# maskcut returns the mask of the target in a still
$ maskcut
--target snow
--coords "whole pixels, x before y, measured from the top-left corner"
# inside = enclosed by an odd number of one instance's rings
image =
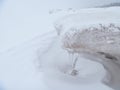
[[[87,0],[83,2],[84,1],[73,0],[69,1],[69,0],[66,1],[62,0],[58,2],[58,1],[53,0],[50,2],[46,0],[42,1],[37,0],[31,1],[33,0],[16,0],[8,0],[4,2],[4,6],[2,6],[2,9],[0,13],[0,63],[0,83],[5,90],[24,90],[28,89],[31,90],[35,89],[40,90],[58,90],[58,88],[63,90],[65,89],[74,90],[80,89],[87,90],[95,88],[95,90],[112,90],[112,89],[98,82],[95,84],[96,80],[91,84],[78,85],[76,84],[74,85],[71,81],[71,79],[69,76],[65,76],[67,78],[66,81],[61,81],[64,77],[59,71],[57,74],[57,70],[54,71],[53,67],[53,63],[59,63],[58,54],[60,59],[65,59],[68,54],[60,48],[59,38],[56,33],[53,25],[56,20],[60,17],[62,17],[69,14],[79,13],[78,16],[80,15],[85,16],[86,20],[90,19],[87,13],[83,13],[86,12],[90,13],[88,12],[95,13],[94,17],[95,16],[99,15],[99,11],[103,12],[104,10],[104,14],[105,16],[107,11],[109,12],[111,17],[114,18],[118,19],[119,14],[116,9],[120,9],[119,8],[115,8],[109,9],[105,11],[104,9],[83,9],[79,11],[75,11],[75,12],[68,11],[68,8],[74,7],[76,9],[74,10],[81,8],[94,6],[99,5],[99,4],[102,0],[98,1],[96,0],[95,2]],[[97,63],[97,64],[93,62],[92,65],[95,66],[90,69],[94,68],[96,72],[100,71],[99,74],[101,75],[96,78],[98,79],[102,78],[104,75],[104,71],[101,65]],[[53,10],[55,8],[62,9],[62,11],[56,13],[50,14],[49,15],[49,10]],[[43,61],[38,62],[38,58],[42,59],[41,58],[41,57],[45,57],[48,61],[43,62]],[[84,75],[83,76],[87,73],[90,74],[91,72],[90,73],[86,72],[90,70],[87,66],[87,70],[82,71]],[[39,64],[38,63],[46,68],[43,68],[42,72],[40,72]],[[50,58],[55,58],[55,60],[58,59],[58,61],[54,61],[53,59],[52,63]],[[104,0],[103,4],[108,2],[108,1],[109,0]],[[101,66],[95,69],[96,65]],[[82,2],[81,7],[78,2]],[[73,77],[72,81],[76,81]],[[61,60],[60,63],[63,63],[63,60]],[[113,0],[110,0],[109,2],[113,2]],[[113,16],[112,13],[116,13]],[[88,3],[86,2],[91,2],[91,3],[86,4]],[[71,83],[68,83],[69,80]],[[79,18],[75,16],[77,19]],[[50,70],[50,72],[46,71]],[[53,73],[51,73],[52,71],[53,69]],[[46,56],[44,55],[49,54]],[[47,49],[50,48],[50,50]],[[115,19],[110,19],[113,20]],[[45,62],[45,67],[44,65]],[[73,87],[68,87],[71,86]]]
[[[72,28],[78,28],[79,30],[79,28],[83,29],[81,28],[85,29],[83,28],[88,27],[95,25],[95,26],[99,24],[103,24],[107,25],[111,23],[114,23],[118,25],[119,26],[120,19],[119,18],[120,12],[117,11],[120,9],[119,7],[112,8],[112,7],[110,8],[96,8],[98,9],[93,8],[87,9],[83,9],[78,11],[77,14],[69,14],[63,17],[62,17],[56,21],[55,26],[57,28],[62,28],[61,34],[63,34],[68,30]],[[88,15],[90,16],[87,16]]]

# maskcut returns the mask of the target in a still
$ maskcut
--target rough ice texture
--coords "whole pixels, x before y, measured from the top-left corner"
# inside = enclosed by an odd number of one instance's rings
[[[109,26],[105,26],[101,24],[100,23],[99,27],[90,27],[83,30],[82,31],[82,32],[79,30],[72,29],[71,32],[67,32],[63,38],[63,47],[67,50],[69,51],[70,50],[74,53],[78,53],[101,54],[97,56],[105,60],[110,60],[108,61],[102,61],[99,63],[103,64],[103,65],[108,72],[109,74],[106,76],[109,77],[110,77],[108,81],[103,81],[114,88],[118,88],[119,90],[120,86],[119,88],[120,76],[119,78],[120,72],[118,71],[120,68],[120,51],[119,53],[120,47],[120,31],[119,27],[114,25],[115,24],[110,24]],[[107,76],[109,75],[110,73],[110,76]],[[115,72],[114,70],[115,68]]]
[[[99,52],[110,53],[110,54],[119,56],[120,54],[120,52],[118,52],[120,49],[120,27],[118,26],[113,25],[115,24],[110,24],[107,26],[100,24],[99,24],[97,28],[97,26],[93,26],[86,28],[85,28],[81,30],[82,29],[71,28],[68,32],[67,31],[63,37],[62,42],[63,40],[63,47],[66,49],[70,49],[74,51],[75,52],[85,51],[90,52]]]
[[[103,78],[103,82],[108,85],[118,90],[119,90],[120,76],[119,78],[120,72],[120,51],[120,27],[113,24],[110,24],[107,26],[100,24],[99,23],[98,27],[92,26],[83,30],[81,30],[73,28],[70,31],[66,32],[62,40],[63,44],[63,48],[67,50],[68,52],[77,53],[85,53],[89,55],[93,55],[91,56],[96,57],[103,59],[100,61],[96,59],[94,61],[100,62],[104,67],[107,71],[108,72],[106,78],[108,79],[104,80]]]

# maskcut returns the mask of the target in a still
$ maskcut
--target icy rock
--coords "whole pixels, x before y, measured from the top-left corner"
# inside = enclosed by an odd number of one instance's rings
[[[70,49],[72,52],[73,53],[82,53],[90,55],[93,57],[97,57],[96,56],[102,60],[100,61],[96,59],[94,61],[101,63],[107,72],[106,77],[103,81],[105,84],[117,90],[119,90],[120,76],[120,30],[117,25],[116,27],[115,25],[111,26],[111,24],[108,24],[108,26],[102,24],[98,24],[99,27],[93,26],[92,26],[88,28],[84,28],[83,30],[79,29],[71,29],[65,33],[62,37],[61,41],[63,45],[62,46],[63,48],[69,52]],[[112,27],[112,31],[111,29]],[[108,77],[110,78],[107,78]]]

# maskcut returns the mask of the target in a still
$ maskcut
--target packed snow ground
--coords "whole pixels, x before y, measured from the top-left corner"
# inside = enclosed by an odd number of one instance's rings
[[[39,57],[37,56],[41,55],[46,52],[48,48],[52,48],[54,49],[54,44],[55,46],[55,50],[54,50],[49,51],[52,55],[53,57],[55,53],[57,50],[59,55],[60,54],[58,49],[60,45],[55,45],[56,43],[58,44],[60,43],[56,42],[59,38],[58,38],[53,26],[53,22],[58,18],[68,14],[75,13],[77,14],[79,11],[71,12],[73,11],[61,10],[63,11],[56,13],[58,14],[53,13],[51,16],[48,12],[48,9],[50,6],[46,9],[46,12],[43,12],[42,8],[40,11],[44,13],[38,13],[38,11],[39,3],[34,9],[32,8],[27,9],[29,8],[27,6],[32,7],[31,6],[32,1],[28,3],[28,1],[26,0],[26,3],[21,2],[23,1],[18,2],[14,0],[10,1],[8,1],[5,5],[1,13],[0,18],[0,23],[1,27],[0,36],[1,43],[0,48],[0,83],[5,90],[24,90],[28,89],[31,90],[35,89],[44,90],[49,90],[51,89],[47,87],[55,86],[59,86],[50,88],[53,90],[52,88],[56,88],[54,90],[58,89],[59,88],[63,90],[67,88],[71,90],[79,88],[83,90],[89,90],[94,88],[94,90],[111,90],[110,88],[100,83],[89,85],[85,85],[77,86],[79,85],[74,85],[70,83],[69,84],[64,82],[63,86],[63,82],[59,81],[56,80],[58,79],[54,79],[54,75],[49,77],[44,75],[43,73],[39,72],[39,68],[37,66],[37,61]],[[86,15],[87,16],[86,20],[90,19],[86,13],[85,15],[84,10],[86,12],[92,12],[97,13],[98,9],[92,9],[85,10],[83,9],[79,15],[83,13],[84,13],[83,15],[82,16]],[[114,12],[115,11],[119,11],[119,8],[110,8],[112,9],[107,9],[111,11],[112,11],[110,17]],[[105,10],[103,9],[99,9],[101,12]],[[73,85],[73,88],[69,87],[70,85],[72,86]],[[116,14],[119,16],[120,12]],[[119,18],[115,16],[117,20]],[[41,27],[40,23],[41,24],[43,25]],[[19,19],[19,15],[21,16]],[[37,18],[40,16],[41,18]],[[60,88],[62,87],[64,86],[64,88]],[[48,79],[52,79],[53,80],[50,80]],[[36,18],[33,17],[37,16],[36,17]],[[45,17],[41,17],[41,16],[43,16]],[[26,6],[27,3],[28,5]],[[34,10],[37,9],[36,11]],[[26,16],[23,15],[25,14]],[[53,45],[51,46],[48,45]]]

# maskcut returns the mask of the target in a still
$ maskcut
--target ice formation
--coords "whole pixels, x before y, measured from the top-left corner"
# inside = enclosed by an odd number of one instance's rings
[[[52,86],[51,81],[52,82],[54,81],[53,80],[57,83],[56,88],[61,87],[69,87],[69,90],[80,90],[81,86],[86,84],[97,83],[98,85],[99,81],[103,85],[107,86],[116,90],[119,90],[120,86],[119,87],[120,79],[120,29],[120,25],[119,12],[115,9],[117,8],[108,8],[106,9],[97,9],[81,10],[74,14],[67,15],[59,19],[55,22],[55,28],[57,32],[58,36],[56,39],[56,42],[53,43],[51,47],[45,55],[43,55],[42,65],[44,70],[45,76],[46,74],[48,84]],[[56,86],[54,85],[53,85],[54,88]]]
[[[116,24],[111,23],[106,25],[102,24],[95,25],[87,28],[77,29],[79,28],[72,28],[62,35],[62,39],[61,40],[63,49],[67,50],[69,53],[73,53],[73,54],[77,53],[79,54],[83,54],[88,58],[92,58],[89,60],[93,60],[97,62],[101,63],[107,72],[106,76],[103,80],[104,83],[109,86],[117,90],[119,90],[120,76],[119,78],[120,72],[120,51],[120,27],[115,25]],[[74,69],[71,71],[71,75],[76,75],[77,73],[78,72]],[[73,65],[74,65],[73,69],[75,66],[77,57],[74,62]]]

